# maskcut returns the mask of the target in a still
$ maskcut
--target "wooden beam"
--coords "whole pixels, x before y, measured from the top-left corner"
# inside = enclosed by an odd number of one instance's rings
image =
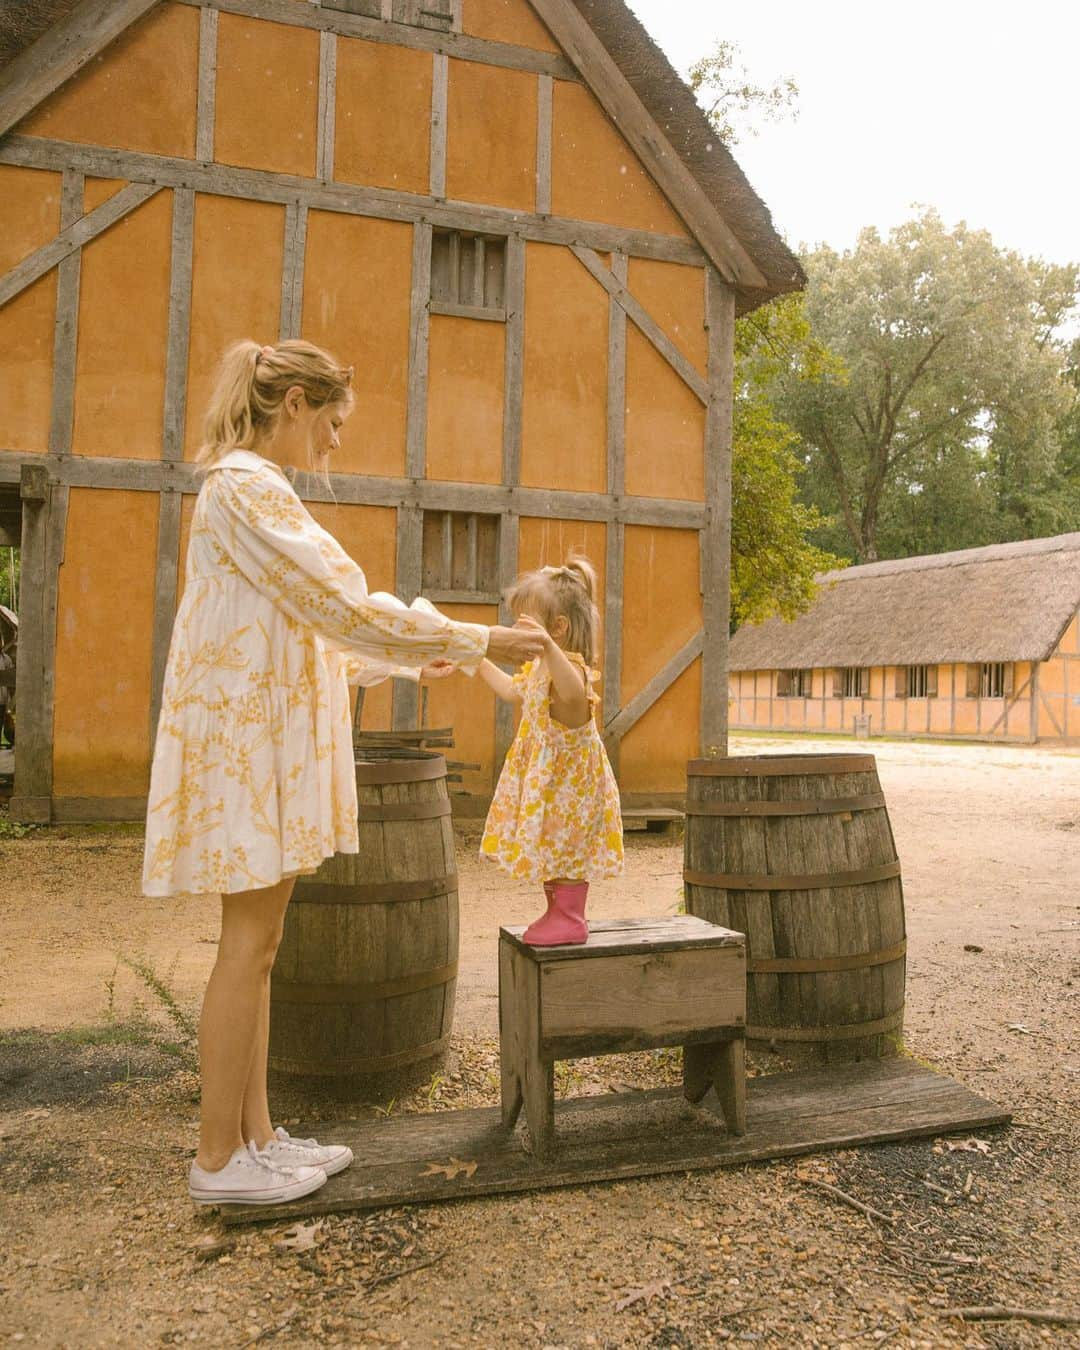
[[[179,554],[182,512],[182,494],[176,491],[165,491],[160,494],[160,500],[151,645],[151,686],[149,740],[152,755],[156,737],[166,665],[176,608],[179,568],[181,564]]]
[[[767,289],[768,282],[661,130],[573,0],[530,0],[530,2],[615,124],[728,283],[747,289]]]
[[[162,453],[165,460],[183,460],[186,416],[187,384],[190,337],[193,256],[194,193],[188,189],[176,189],[173,194],[170,286]]]
[[[630,292],[626,283],[626,277],[618,278],[613,270],[606,267],[596,252],[586,247],[575,245],[570,249],[589,272],[608,292],[613,299],[703,403],[708,404],[709,391],[707,382]]]
[[[320,53],[316,176],[323,181],[333,180],[334,175],[336,125],[337,35],[325,29],[320,35]]]
[[[507,512],[546,519],[592,521],[609,521],[681,529],[702,529],[708,523],[708,509],[701,503],[649,497],[614,497],[609,494],[494,485],[391,478],[348,473],[329,474],[332,496],[319,476],[298,472],[295,477],[296,491],[306,500],[358,504],[500,514]],[[38,466],[52,481],[71,486],[157,492],[168,486],[187,493],[197,493],[202,473],[196,464],[141,457],[127,459],[93,456],[60,457],[0,448],[0,482],[19,482],[22,465]]]
[[[429,319],[428,305],[431,289],[432,228],[429,224],[417,222],[414,226],[413,235],[407,418],[406,472],[409,478],[424,479],[426,470],[427,405],[428,393]]]
[[[422,592],[423,510],[410,506],[398,509],[396,540],[396,565],[394,593],[408,605]],[[398,679],[392,681],[392,725],[395,730],[410,730],[417,728],[419,711],[418,684],[412,680]]]
[[[214,7],[222,11],[291,26],[330,32],[374,42],[449,55],[456,59],[537,73],[546,73],[560,79],[581,82],[574,65],[562,56],[512,44],[491,41],[459,33],[359,15],[290,0],[212,0]],[[201,8],[208,0],[177,0]]]
[[[308,208],[304,204],[293,203],[286,207],[280,314],[279,339],[284,340],[299,337],[301,331]]]
[[[16,739],[16,791],[9,808],[14,819],[48,822],[53,776],[53,730],[55,651],[59,570],[63,560],[69,488],[50,481],[43,465],[27,464],[23,470],[20,492],[23,508],[21,604],[19,654],[19,733]]]
[[[56,312],[54,335],[52,399],[49,438],[49,452],[56,455],[70,454],[73,429],[79,302],[81,279],[81,251],[77,250],[62,259],[58,266]],[[63,175],[60,225],[62,230],[72,227],[83,216],[85,179],[82,173],[68,169]]]
[[[432,197],[440,201],[446,197],[447,149],[447,120],[449,61],[447,55],[436,54],[433,59],[430,140],[429,189]]]
[[[704,632],[700,631],[686,643],[618,713],[604,728],[604,740],[614,743],[621,739],[660,698],[703,651],[704,643]]]
[[[41,37],[12,61],[0,74],[0,137],[31,112],[155,5],[158,0],[83,0],[70,13],[50,26]]]
[[[711,267],[706,282],[708,337],[709,400],[707,408],[705,450],[705,493],[709,516],[702,534],[704,636],[700,730],[703,755],[727,755],[728,717],[728,648],[730,624],[731,472],[733,404],[735,294]]]
[[[554,81],[550,75],[540,75],[538,79],[536,210],[540,215],[550,215],[552,206],[552,142]]]
[[[492,234],[521,233],[526,239],[566,245],[581,244],[602,251],[621,250],[633,256],[702,267],[707,258],[692,240],[587,221],[523,213],[507,208],[455,202],[440,202],[430,196],[353,185],[325,183],[309,178],[43,138],[12,135],[0,143],[0,162],[61,172],[71,168],[88,174],[162,186],[185,187],[215,195],[282,204],[301,202],[309,208],[409,222],[422,220],[436,226]]]
[[[63,229],[55,238],[26,257],[0,279],[0,308],[6,304],[61,261],[162,190],[159,186],[131,182],[97,208]]]
[[[505,301],[507,316],[505,345],[502,483],[511,494],[517,491],[520,479],[522,417],[524,374],[524,335],[526,290],[526,246],[522,235],[513,232],[507,240],[505,280]],[[512,508],[502,513],[499,525],[498,582],[503,596],[519,572],[520,518],[518,510]],[[514,716],[512,706],[496,699],[495,722],[495,776],[500,773],[514,734]],[[504,600],[500,600],[500,623],[513,624],[513,618]]]
[[[606,526],[604,642],[604,665],[602,723],[606,726],[618,716],[621,707],[625,530],[624,523],[612,520]],[[616,498],[625,494],[626,364],[626,312],[612,294],[609,300],[607,411],[607,491]],[[617,282],[624,286],[628,277],[628,257],[621,252],[612,255],[612,272]],[[619,742],[617,737],[610,741],[608,748],[615,775],[619,774]]]
[[[216,111],[216,92],[218,40],[218,11],[213,8],[204,8],[200,14],[199,53],[197,105],[196,159],[205,162],[212,162],[214,157]]]

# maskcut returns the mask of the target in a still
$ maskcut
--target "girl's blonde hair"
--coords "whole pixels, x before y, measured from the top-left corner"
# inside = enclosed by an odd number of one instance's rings
[[[565,649],[579,653],[590,667],[596,659],[599,634],[599,612],[596,602],[597,580],[595,568],[583,555],[572,553],[561,566],[550,566],[522,574],[508,593],[507,601],[512,612],[517,615],[528,609],[550,630],[557,617],[564,616],[570,624]]]
[[[330,354],[306,341],[295,338],[265,347],[248,339],[230,346],[222,359],[206,416],[205,439],[197,457],[200,462],[210,463],[231,449],[251,448],[258,434],[271,426],[279,414],[288,389],[300,385],[310,406],[318,409],[351,398],[352,367],[343,367]]]

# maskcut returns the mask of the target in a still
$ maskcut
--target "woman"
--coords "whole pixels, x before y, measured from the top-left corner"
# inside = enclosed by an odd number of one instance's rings
[[[302,461],[324,473],[352,404],[351,371],[308,342],[290,341],[269,347],[243,341],[226,353],[208,413],[202,459],[207,469],[192,521],[185,586],[171,641],[151,777],[143,884],[147,896],[214,891],[222,896],[221,939],[203,1005],[199,1036],[202,1084],[200,1144],[188,1181],[196,1203],[274,1203],[308,1194],[352,1161],[350,1151],[292,1139],[271,1124],[266,1085],[269,1021],[269,979],[296,876],[311,873],[333,852],[358,852],[357,810],[347,681],[369,685],[394,675],[417,678],[424,666],[475,671],[484,657],[518,664],[541,651],[535,633],[450,621],[421,600],[409,608],[389,595],[368,593],[364,572],[309,515],[281,468]]]

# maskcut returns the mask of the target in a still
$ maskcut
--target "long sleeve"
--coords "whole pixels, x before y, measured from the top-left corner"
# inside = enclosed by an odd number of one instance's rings
[[[450,620],[425,603],[409,607],[386,593],[369,593],[363,570],[309,514],[285,478],[269,466],[255,471],[220,469],[211,472],[205,520],[218,546],[243,576],[291,617],[346,654],[349,678],[356,683],[371,684],[390,675],[416,670],[436,658],[445,658],[472,675],[487,651],[488,628]]]

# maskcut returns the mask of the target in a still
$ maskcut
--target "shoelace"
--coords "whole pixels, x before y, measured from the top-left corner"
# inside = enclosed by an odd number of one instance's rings
[[[279,1175],[293,1176],[295,1172],[295,1167],[279,1162],[257,1148],[254,1140],[248,1142],[248,1157],[245,1161],[252,1165]]]
[[[285,1131],[283,1127],[279,1127],[275,1132],[278,1142],[287,1145],[291,1145],[306,1149],[319,1148],[320,1146],[314,1138],[308,1139],[296,1139],[292,1137]]]

